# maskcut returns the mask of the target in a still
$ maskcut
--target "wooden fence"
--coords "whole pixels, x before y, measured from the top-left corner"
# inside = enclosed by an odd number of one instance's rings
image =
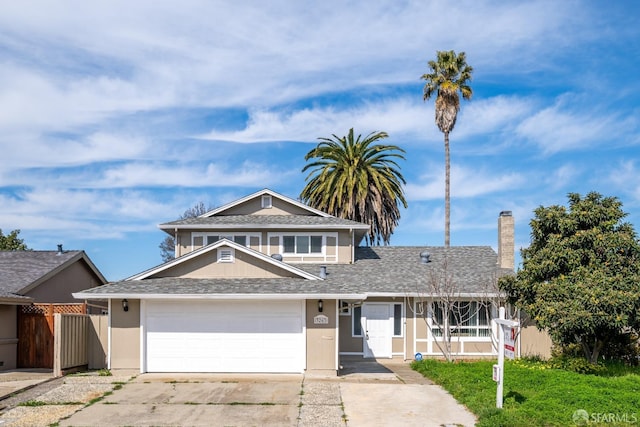
[[[20,306],[18,317],[18,347],[17,364],[19,368],[53,368],[54,356],[54,314],[59,313],[86,313],[86,304],[33,304],[29,305]]]
[[[106,368],[107,328],[107,315],[87,315],[85,304],[34,304],[20,308],[18,319],[18,367],[25,368],[46,368],[53,369],[55,377],[73,369],[80,369],[85,367],[89,369],[101,369]]]

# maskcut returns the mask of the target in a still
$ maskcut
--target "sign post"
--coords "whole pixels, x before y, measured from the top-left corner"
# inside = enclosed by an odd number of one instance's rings
[[[506,356],[511,359],[515,359],[515,339],[517,335],[517,329],[519,326],[519,322],[505,319],[505,307],[499,307],[499,318],[495,320],[499,327],[498,336],[499,340],[498,345],[498,365],[494,365],[493,374],[494,381],[497,381],[496,406],[498,408],[503,408],[503,393],[504,371],[504,357]]]

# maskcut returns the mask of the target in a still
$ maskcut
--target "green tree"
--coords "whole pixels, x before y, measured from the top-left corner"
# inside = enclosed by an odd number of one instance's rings
[[[569,207],[560,206],[540,207],[535,210],[535,218],[530,222],[532,239],[529,247],[521,251],[522,267],[515,276],[501,279],[500,286],[508,295],[510,301],[527,312],[536,321],[539,328],[547,330],[555,343],[564,346],[575,343],[580,345],[586,358],[592,363],[596,363],[601,352],[606,345],[622,335],[631,331],[638,331],[640,303],[640,247],[633,226],[622,221],[626,215],[622,210],[622,203],[615,197],[604,197],[592,191],[583,198],[578,194],[572,193],[568,195]]]
[[[12,231],[7,235],[3,235],[1,228],[0,231],[0,250],[10,251],[25,250],[29,250],[29,249],[22,239],[18,238],[20,231],[21,230],[17,229]]]
[[[333,138],[318,138],[321,142],[305,156],[305,160],[313,159],[301,171],[312,170],[306,178],[307,183],[300,196],[308,205],[338,217],[365,223],[371,226],[369,233],[366,237],[367,242],[377,244],[381,242],[387,245],[400,217],[398,202],[407,207],[402,185],[406,183],[395,159],[404,159],[404,150],[394,145],[375,144],[379,141],[388,137],[386,132],[372,132],[363,139],[360,134],[355,139],[352,127],[346,136],[339,138],[334,133]]]
[[[163,262],[167,262],[175,258],[175,243],[174,236],[167,235],[162,241],[159,245]],[[208,212],[212,208],[206,208],[204,202],[199,202],[191,208],[187,209],[178,219],[180,220],[190,218],[194,218]]]
[[[469,100],[472,96],[472,90],[469,84],[472,77],[473,68],[466,63],[466,56],[464,52],[457,54],[453,50],[449,51],[437,51],[437,60],[428,61],[429,72],[422,75],[421,79],[426,81],[423,91],[423,100],[427,102],[435,93],[435,122],[439,129],[444,134],[445,154],[445,247],[449,247],[450,243],[450,157],[449,134],[454,128],[460,107],[460,93],[464,99]]]

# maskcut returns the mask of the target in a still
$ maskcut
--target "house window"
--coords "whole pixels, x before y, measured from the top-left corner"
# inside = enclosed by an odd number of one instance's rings
[[[442,302],[433,304],[432,329],[434,336],[441,337],[443,329],[449,329],[451,336],[462,337],[489,337],[491,333],[490,328],[491,305],[486,303],[473,301],[457,301],[447,308]]]
[[[351,308],[348,302],[341,300],[339,302],[339,314],[342,316],[346,316],[351,314]]]
[[[322,254],[323,241],[323,237],[318,235],[285,235],[283,238],[283,252],[291,254]]]
[[[247,246],[250,240],[253,239],[253,244],[256,249],[260,247],[260,234],[219,234],[195,232],[192,235],[192,245],[194,250],[200,247],[204,244],[209,245],[214,243],[224,238],[244,246]]]
[[[261,199],[262,203],[262,208],[268,209],[266,208],[272,208],[272,199],[271,195],[263,195]]]
[[[397,337],[401,337],[403,336],[402,325],[402,304],[395,304],[393,305],[394,311],[394,319],[393,317],[394,323],[394,333],[393,335]]]
[[[246,246],[247,239],[247,235],[207,235],[207,245],[210,244],[214,243],[223,238],[233,241],[244,246]]]
[[[226,248],[222,249],[218,249],[217,256],[218,256],[217,261],[221,263],[225,262],[226,263],[233,263],[234,261],[234,252],[232,248]]]
[[[362,337],[362,322],[361,324],[362,317],[362,313],[361,306],[354,306],[352,312],[353,313],[352,318],[352,337]]]

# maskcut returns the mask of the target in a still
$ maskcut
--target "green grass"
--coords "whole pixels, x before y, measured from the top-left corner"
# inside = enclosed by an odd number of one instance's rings
[[[413,364],[413,368],[443,387],[478,417],[478,426],[565,426],[578,425],[573,420],[574,412],[581,409],[589,413],[589,425],[604,425],[608,426],[640,424],[640,370],[625,368],[619,366],[605,367],[594,376],[550,368],[543,362],[517,360],[505,362],[503,409],[496,409],[496,384],[492,379],[492,366],[495,361],[449,363],[433,360],[424,360]]]

